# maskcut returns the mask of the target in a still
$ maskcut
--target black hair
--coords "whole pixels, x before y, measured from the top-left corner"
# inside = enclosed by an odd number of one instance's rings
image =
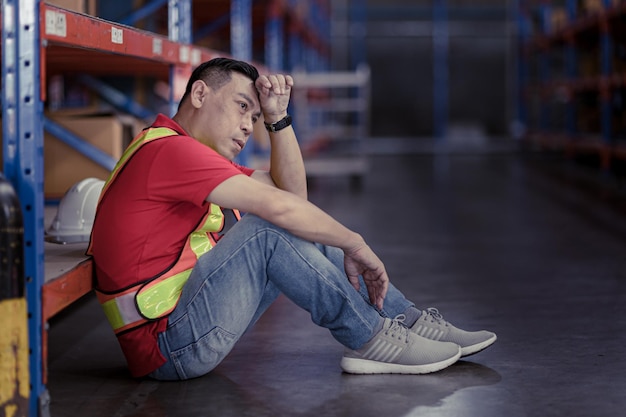
[[[236,72],[248,77],[255,82],[259,76],[258,70],[252,65],[246,62],[240,61],[234,59],[221,57],[212,59],[201,64],[195,68],[187,83],[185,92],[179,103],[179,109],[183,102],[190,94],[193,83],[198,80],[204,81],[214,92],[230,81],[232,72]]]

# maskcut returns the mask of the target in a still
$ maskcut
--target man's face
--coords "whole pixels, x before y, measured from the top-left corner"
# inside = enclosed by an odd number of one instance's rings
[[[197,139],[231,161],[241,152],[253,130],[253,124],[257,122],[261,113],[257,90],[252,80],[242,74],[233,72],[231,81],[224,85],[217,92],[207,87],[207,95],[200,110],[202,117],[200,135],[195,135]]]

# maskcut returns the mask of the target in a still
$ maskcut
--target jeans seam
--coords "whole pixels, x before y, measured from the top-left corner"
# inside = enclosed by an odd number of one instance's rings
[[[333,285],[332,281],[327,280],[324,274],[323,274],[303,256],[297,248],[287,239],[280,233],[273,229],[269,228],[266,231],[274,233],[288,245],[289,245],[298,256],[304,262],[319,276],[326,286],[333,288],[336,292],[340,293],[344,299],[351,307],[351,308],[359,318],[361,322],[369,328],[370,332],[373,332],[373,328],[370,324],[361,314],[352,302],[352,301],[342,290],[342,289]]]
[[[251,235],[240,244],[237,248],[232,251],[230,255],[223,260],[219,265],[215,267],[211,273],[204,278],[202,284],[198,288],[196,292],[191,296],[188,304],[193,303],[196,298],[205,286],[207,282],[212,277],[216,275],[218,271],[236,255],[244,247],[246,243],[257,237],[264,229],[258,231]]]

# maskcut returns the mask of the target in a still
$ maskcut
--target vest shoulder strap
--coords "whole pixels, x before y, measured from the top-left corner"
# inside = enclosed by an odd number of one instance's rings
[[[134,154],[145,144],[155,140],[178,135],[180,135],[172,129],[164,127],[151,127],[146,129],[136,136],[126,149],[110,174],[101,193],[101,198],[105,193],[105,191],[110,183],[111,184],[121,169]]]
[[[179,135],[180,134],[171,128],[163,127],[150,127],[139,133],[131,142],[122,155],[109,175],[101,192],[98,201],[96,212],[96,217],[101,202],[105,194],[109,187],[114,181],[122,168],[135,153],[145,144],[158,139]],[[90,236],[90,241],[85,255],[92,256],[92,239]]]

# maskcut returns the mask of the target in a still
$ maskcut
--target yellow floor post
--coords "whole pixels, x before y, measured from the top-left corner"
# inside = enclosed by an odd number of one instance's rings
[[[25,417],[29,416],[30,375],[27,304],[24,296],[23,233],[23,220],[19,200],[10,182],[0,174],[0,417]]]
[[[7,417],[28,417],[29,393],[29,373],[28,336],[26,300],[23,298],[0,300],[0,416]]]

